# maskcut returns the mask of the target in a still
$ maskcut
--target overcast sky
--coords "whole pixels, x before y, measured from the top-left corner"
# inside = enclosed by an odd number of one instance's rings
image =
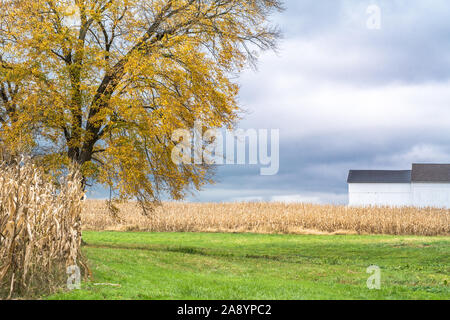
[[[280,200],[325,203],[347,203],[347,179],[348,169],[410,169],[412,162],[450,162],[450,2],[446,0],[421,1],[403,0],[364,1],[360,0],[285,0],[286,11],[274,17],[284,33],[278,53],[267,52],[261,56],[257,71],[248,70],[241,77],[241,106],[249,111],[240,128],[267,128],[280,129],[280,173],[274,176],[260,176],[258,167],[231,166],[219,168],[217,184],[207,188],[190,199],[194,201]],[[381,10],[381,29],[375,30],[367,28],[367,8],[375,3]]]

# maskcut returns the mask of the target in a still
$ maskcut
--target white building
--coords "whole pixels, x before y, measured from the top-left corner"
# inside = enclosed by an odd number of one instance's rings
[[[450,164],[413,164],[412,170],[397,171],[375,170],[351,170],[348,177],[349,193],[349,206],[387,206],[398,207],[402,206],[427,207],[450,208]]]

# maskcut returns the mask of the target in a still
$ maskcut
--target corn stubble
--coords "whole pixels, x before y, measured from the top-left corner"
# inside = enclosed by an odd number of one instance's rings
[[[416,235],[423,236],[450,235],[450,211],[446,210],[430,208],[353,208],[342,206],[301,204],[271,203],[223,203],[219,204],[173,203],[165,203],[159,207],[148,217],[142,215],[138,205],[133,202],[120,204],[118,216],[111,216],[104,201],[96,200],[88,200],[82,212],[83,228],[89,230],[176,232],[245,232],[272,234],[377,234],[400,235]]]
[[[41,170],[26,159],[18,164],[0,164],[0,298],[21,298],[47,294],[66,284],[66,267],[74,265],[78,265],[82,270],[86,271],[80,249],[81,241],[81,224],[82,192],[80,184],[80,177],[78,173],[71,174],[58,188],[45,177]]]

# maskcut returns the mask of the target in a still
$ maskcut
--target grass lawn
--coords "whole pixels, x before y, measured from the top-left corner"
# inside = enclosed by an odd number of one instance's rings
[[[48,299],[450,299],[450,237],[342,236],[260,235],[252,234],[161,233],[85,232],[83,236],[89,246],[83,247],[93,273],[92,282],[82,284],[82,289],[53,295]],[[370,275],[365,271],[370,264],[381,267],[381,290],[369,290],[365,284]],[[119,284],[121,287],[97,286],[93,283]]]

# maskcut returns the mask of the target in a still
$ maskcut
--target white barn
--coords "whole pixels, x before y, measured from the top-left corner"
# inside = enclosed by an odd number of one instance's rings
[[[424,207],[450,208],[450,164],[412,164],[412,170],[393,171],[381,170],[351,170],[348,177],[349,197],[349,206],[386,206],[399,207],[403,206]]]

